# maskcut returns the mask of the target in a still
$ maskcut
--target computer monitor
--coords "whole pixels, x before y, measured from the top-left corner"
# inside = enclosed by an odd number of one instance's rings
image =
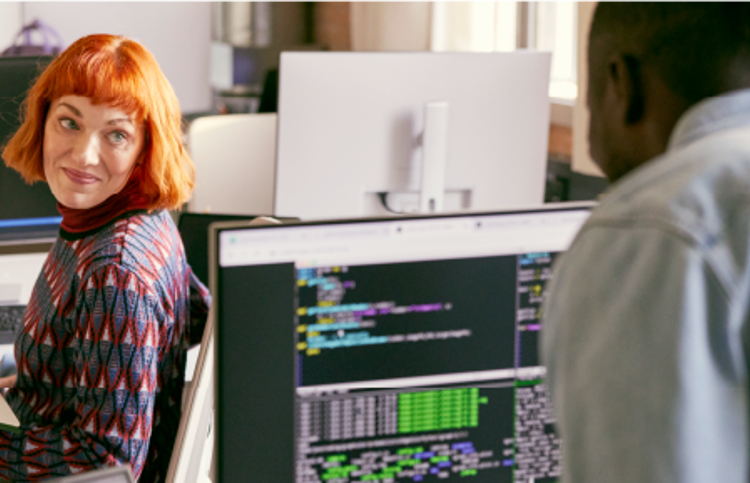
[[[58,216],[38,216],[26,218],[22,218],[0,219],[0,244],[33,241],[40,242],[51,241],[55,239],[58,234],[62,217]]]
[[[556,257],[566,249],[589,214],[589,205],[572,205],[512,212],[322,222],[254,228],[217,224],[212,239],[212,288],[216,329],[217,481],[339,481],[456,481],[466,475],[479,482],[554,481],[560,474],[560,442],[554,431],[543,382],[545,374],[537,353],[541,300]]]
[[[508,53],[483,53],[287,52],[281,53],[276,184],[274,213],[278,216],[296,216],[304,220],[387,215],[408,212],[441,212],[509,209],[543,204],[550,110],[548,94],[550,53],[525,51]],[[436,201],[433,209],[424,203],[429,199]]]
[[[54,238],[57,234],[61,220],[55,199],[46,183],[38,182],[32,185],[27,184],[17,172],[5,166],[4,162],[0,159],[0,242],[4,241],[34,238]],[[21,107],[28,91],[35,80],[52,58],[47,56],[40,57],[0,57],[0,152],[19,127]]]

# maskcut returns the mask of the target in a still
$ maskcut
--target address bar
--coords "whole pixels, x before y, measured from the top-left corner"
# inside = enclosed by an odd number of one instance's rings
[[[394,237],[387,240],[379,240],[371,242],[341,243],[318,241],[305,244],[286,245],[281,247],[266,245],[251,247],[244,246],[230,247],[222,251],[221,266],[233,266],[274,263],[297,262],[302,259],[330,260],[335,264],[351,263],[355,260],[363,262],[420,260],[435,258],[475,256],[479,253],[486,256],[525,253],[533,251],[561,251],[567,248],[567,243],[572,240],[574,233],[570,227],[563,227],[554,230],[532,227],[523,229],[489,233],[467,239],[462,236],[441,238],[429,237]],[[550,244],[550,240],[567,240],[563,243]],[[513,240],[509,244],[506,240]]]

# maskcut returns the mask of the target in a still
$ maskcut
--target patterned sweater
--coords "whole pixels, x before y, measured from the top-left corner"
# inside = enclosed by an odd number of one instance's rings
[[[140,482],[164,481],[178,428],[188,345],[200,342],[210,302],[208,291],[193,274],[186,262],[181,240],[168,212],[155,212],[131,212],[94,231],[74,236],[63,231],[49,254],[34,289],[14,348],[19,372],[16,386],[10,389],[6,397],[22,424],[22,434],[0,431],[0,479],[31,480],[62,476],[108,465],[130,464]]]

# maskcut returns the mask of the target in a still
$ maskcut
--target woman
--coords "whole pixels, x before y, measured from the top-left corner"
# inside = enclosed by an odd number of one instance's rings
[[[201,338],[210,299],[206,288],[195,278],[186,262],[179,235],[167,210],[180,207],[189,196],[195,180],[192,163],[181,144],[181,117],[176,97],[151,54],[142,45],[120,36],[93,35],[77,40],[46,68],[29,92],[24,109],[24,122],[3,151],[3,159],[29,182],[47,181],[63,217],[60,234],[46,261],[34,289],[15,346],[19,378],[5,397],[22,422],[21,434],[0,431],[0,478],[15,480],[50,478],[128,462],[140,481],[159,481],[165,478],[180,417],[186,349]]]

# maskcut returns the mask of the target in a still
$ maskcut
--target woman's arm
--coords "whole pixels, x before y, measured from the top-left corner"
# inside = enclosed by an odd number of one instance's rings
[[[78,473],[107,465],[130,464],[136,477],[140,475],[147,460],[151,435],[156,420],[155,403],[159,387],[160,353],[170,349],[172,335],[179,332],[167,326],[160,303],[149,289],[134,273],[117,265],[108,265],[82,281],[83,299],[77,304],[72,322],[73,339],[58,357],[53,355],[41,372],[32,375],[24,366],[25,360],[19,360],[19,378],[42,378],[31,383],[39,394],[21,391],[23,414],[18,415],[23,422],[34,420],[34,416],[41,413],[57,415],[64,422],[59,425],[25,425],[21,435],[0,431],[0,476],[14,481],[39,479]],[[55,403],[54,398],[42,399],[41,395],[48,378],[52,389],[64,392],[66,396],[57,412],[47,405]],[[42,338],[24,357],[43,357],[48,348]],[[54,380],[57,362],[65,367],[61,378]]]

